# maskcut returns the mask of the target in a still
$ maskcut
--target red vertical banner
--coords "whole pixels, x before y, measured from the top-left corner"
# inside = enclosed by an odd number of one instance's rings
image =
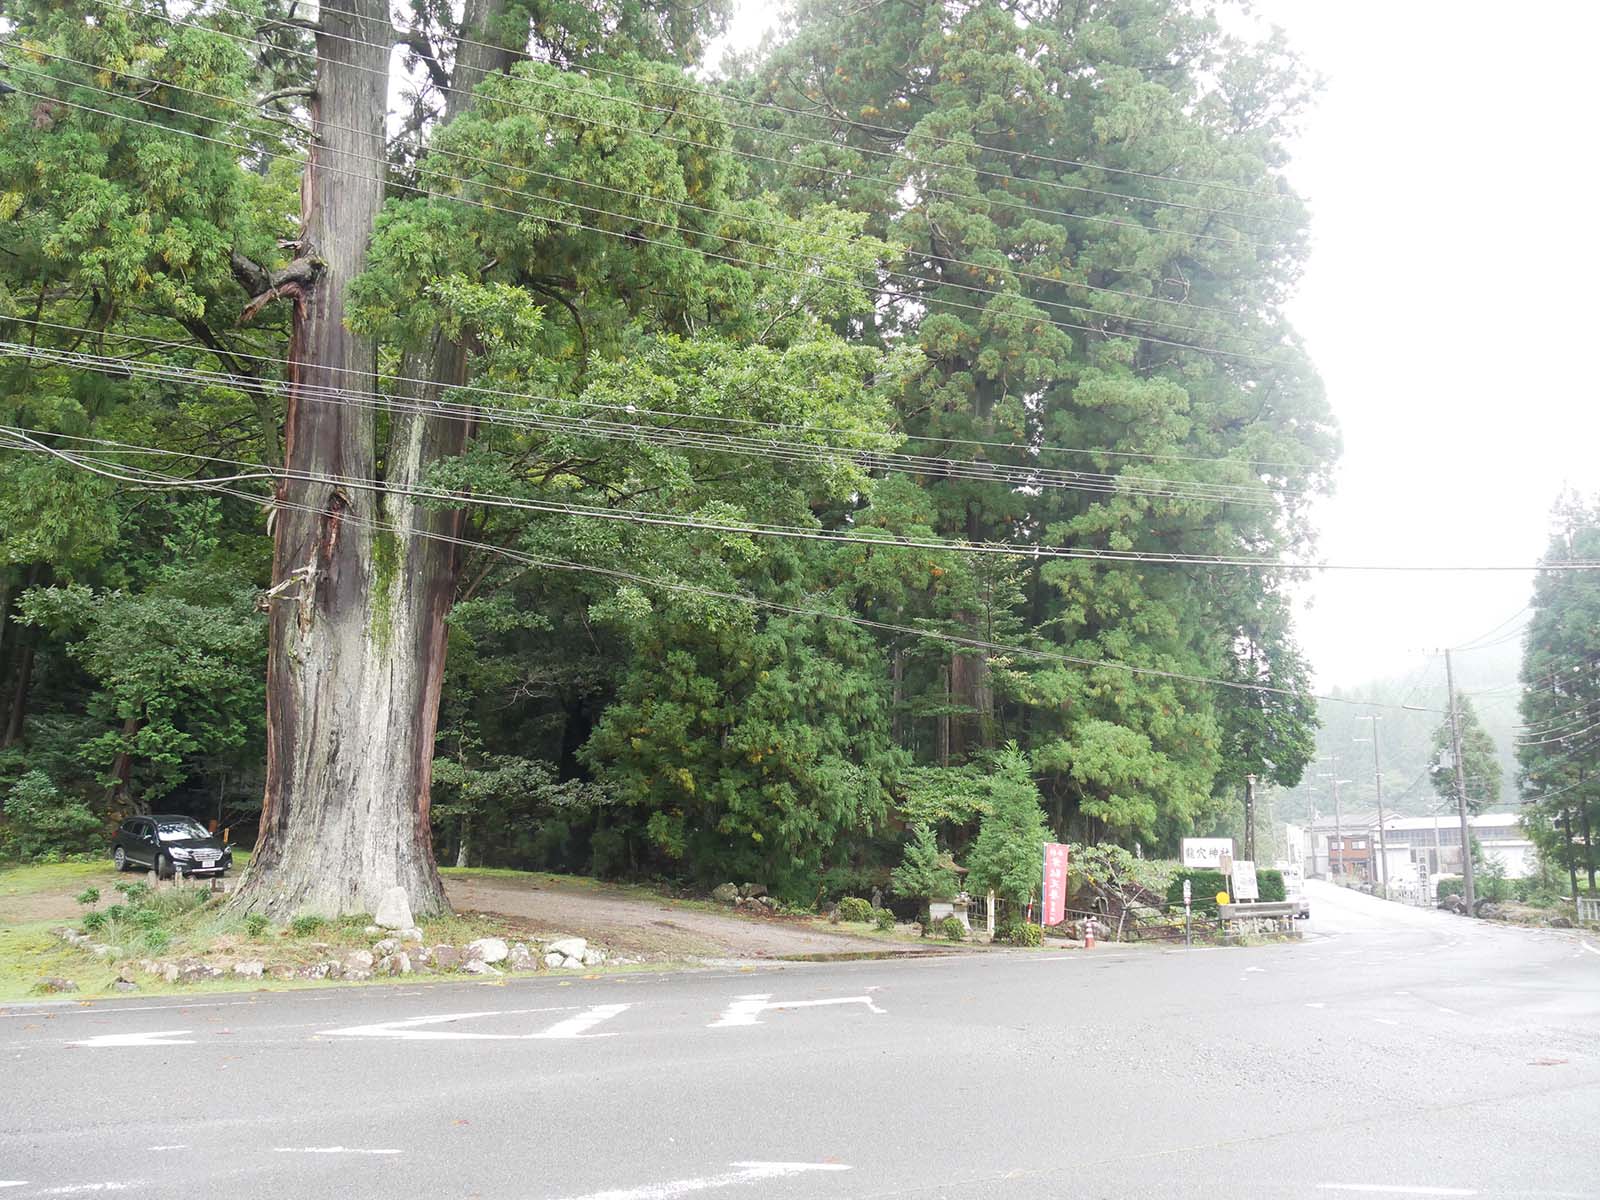
[[[1067,884],[1068,845],[1056,843],[1046,843],[1043,852],[1043,883],[1041,913],[1041,924],[1046,927],[1057,925],[1064,921]]]

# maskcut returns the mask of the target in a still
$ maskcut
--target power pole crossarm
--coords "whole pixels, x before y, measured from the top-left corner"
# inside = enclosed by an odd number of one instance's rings
[[[1460,829],[1463,878],[1463,898],[1468,915],[1475,915],[1475,888],[1466,800],[1464,769],[1461,746],[1457,700],[1453,679],[1453,670],[1450,649],[1445,649],[1444,654],[1447,676],[1449,718],[1456,796]]]

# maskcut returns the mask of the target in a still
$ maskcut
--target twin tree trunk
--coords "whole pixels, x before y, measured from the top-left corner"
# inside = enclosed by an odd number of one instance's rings
[[[339,393],[376,392],[377,345],[345,326],[346,287],[362,270],[384,195],[387,74],[394,35],[386,0],[348,0],[346,9],[323,9],[318,39],[318,76],[311,108],[316,135],[302,182],[302,255],[317,259],[321,271],[297,299],[289,357],[292,367],[285,433],[286,479],[279,489],[274,528],[274,594],[269,616],[266,782],[258,843],[235,903],[282,919],[302,912],[330,916],[373,911],[386,890],[401,885],[419,917],[448,908],[435,863],[430,824],[431,767],[446,646],[446,617],[454,597],[461,548],[443,539],[460,534],[460,512],[429,511],[408,497],[432,463],[461,451],[472,431],[462,421],[398,412],[390,420],[384,479],[377,476],[375,412]],[[442,338],[405,356],[402,376],[433,381],[433,385],[400,385],[418,399],[465,380],[465,354]],[[461,108],[460,98],[504,55],[463,45],[447,117]],[[469,0],[465,29],[480,39],[495,0]]]

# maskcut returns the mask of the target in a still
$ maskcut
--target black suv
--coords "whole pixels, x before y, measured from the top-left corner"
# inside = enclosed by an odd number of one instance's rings
[[[118,870],[145,868],[155,870],[159,878],[172,878],[175,874],[192,875],[222,875],[232,866],[231,850],[190,816],[157,814],[151,816],[129,818],[119,828],[112,844],[112,856]]]

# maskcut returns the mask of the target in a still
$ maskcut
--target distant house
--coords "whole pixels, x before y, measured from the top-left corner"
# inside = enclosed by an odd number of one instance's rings
[[[1298,840],[1308,875],[1325,878],[1344,877],[1377,883],[1386,877],[1391,883],[1416,880],[1425,866],[1428,876],[1461,874],[1460,822],[1454,812],[1425,817],[1402,817],[1385,813],[1380,850],[1377,813],[1366,811],[1347,814],[1340,819],[1319,816],[1312,825],[1290,827],[1288,833]],[[1489,813],[1469,818],[1469,827],[1487,858],[1500,862],[1509,878],[1524,878],[1537,870],[1534,846],[1515,813]]]

